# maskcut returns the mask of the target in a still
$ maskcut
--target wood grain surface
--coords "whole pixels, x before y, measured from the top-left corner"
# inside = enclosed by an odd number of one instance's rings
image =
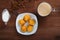
[[[17,7],[15,10],[15,7],[11,5],[16,5],[11,3],[14,3],[14,0],[0,0],[0,40],[60,40],[60,0],[22,0],[19,5],[20,5],[18,9]],[[38,20],[39,23],[37,32],[33,35],[27,36],[22,35],[18,33],[17,34],[16,28],[16,24],[15,26],[16,21],[16,17],[19,16],[17,15],[22,13],[23,12],[31,12],[37,16]],[[41,3],[42,2],[46,2],[50,3],[53,9],[56,8],[57,9],[56,12],[51,12],[50,15],[49,15],[45,17],[38,16],[40,15],[37,13],[37,8],[40,2]],[[3,9],[5,9],[6,7],[9,11],[11,15],[11,16],[10,20],[9,20],[7,25],[6,26],[2,20],[2,13]],[[21,7],[21,5],[22,5],[22,6]]]

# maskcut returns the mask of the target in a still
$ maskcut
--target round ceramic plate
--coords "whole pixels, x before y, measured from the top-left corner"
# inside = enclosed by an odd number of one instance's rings
[[[38,22],[37,18],[34,14],[30,13],[22,13],[18,15],[16,21],[16,29],[19,34],[26,35],[31,35],[35,33],[36,33],[38,26]],[[23,32],[25,33],[21,32],[20,27],[18,24],[18,20],[23,19],[23,17],[27,14],[28,14],[32,17],[31,18],[35,20],[36,22],[33,28],[33,31],[31,32]]]

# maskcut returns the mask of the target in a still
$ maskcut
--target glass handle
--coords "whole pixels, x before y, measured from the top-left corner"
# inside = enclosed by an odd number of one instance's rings
[[[60,12],[60,8],[54,8],[53,7],[52,12]]]

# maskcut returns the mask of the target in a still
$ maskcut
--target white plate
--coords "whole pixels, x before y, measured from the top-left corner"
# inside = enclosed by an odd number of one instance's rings
[[[26,35],[31,35],[35,33],[36,33],[38,26],[38,22],[37,18],[34,14],[30,13],[21,13],[23,14],[19,14],[17,17],[16,22],[16,29],[19,34]],[[18,20],[23,19],[23,17],[27,14],[28,14],[32,17],[31,18],[35,20],[36,22],[33,28],[33,31],[31,32],[24,32],[26,33],[21,32],[20,27],[18,24]]]

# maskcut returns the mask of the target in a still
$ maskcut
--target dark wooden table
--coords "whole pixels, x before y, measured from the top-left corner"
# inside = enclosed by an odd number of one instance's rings
[[[27,0],[23,0],[23,5],[25,5],[25,9],[23,6],[22,8],[20,7],[19,9],[13,10],[13,7],[10,6],[12,5],[11,2],[12,1],[14,0],[0,0],[0,40],[60,40],[60,10],[59,12],[60,8],[59,10],[60,6],[60,0],[33,0],[29,1]],[[28,36],[24,36],[18,33],[17,34],[16,28],[15,21],[16,23],[16,18],[18,14],[22,13],[23,12],[31,12],[37,16],[39,24],[37,32],[33,35]],[[52,8],[54,8],[59,9],[55,12],[51,12],[51,14],[50,15],[46,17],[42,17],[38,15],[37,11],[37,7],[39,3],[41,3],[42,2],[47,2],[51,4]],[[4,8],[7,8],[9,11],[11,15],[11,17],[7,25],[6,26],[2,20],[2,12]],[[21,2],[21,4],[22,4],[22,3]]]

